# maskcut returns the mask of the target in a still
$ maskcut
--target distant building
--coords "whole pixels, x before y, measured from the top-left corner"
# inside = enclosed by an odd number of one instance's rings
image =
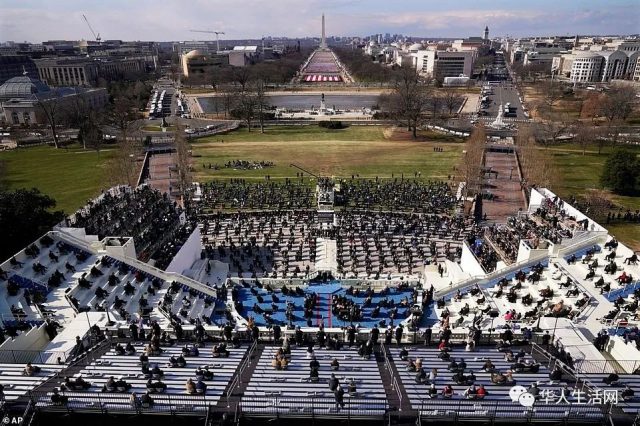
[[[473,63],[476,56],[476,52],[471,50],[465,51],[448,51],[426,50],[421,50],[411,55],[414,59],[414,65],[419,73],[425,75],[440,79],[444,79],[446,77],[471,76],[473,69]]]
[[[65,103],[70,103],[80,97],[90,109],[100,109],[108,104],[108,94],[105,88],[80,88],[62,87],[52,89],[39,80],[24,75],[19,77],[13,77],[0,86],[0,120],[11,125],[20,125],[43,124],[48,122],[41,105],[57,101],[63,108]]]
[[[182,55],[181,56],[181,67],[183,76],[188,77],[197,74],[205,72],[213,67],[216,67],[229,64],[229,56],[221,52],[221,54],[204,52],[199,50],[193,50]]]
[[[638,60],[640,56],[640,51],[628,50],[629,51],[617,50],[574,50],[574,51],[554,57],[552,64],[552,70],[561,76],[567,78],[572,82],[582,83],[597,82],[607,82],[613,79],[632,79],[639,80],[638,69]]]
[[[25,72],[31,75],[36,75],[38,74],[36,66],[32,59],[24,55],[13,55],[9,56],[0,56],[0,84],[1,84],[13,77],[17,77],[22,76]]]
[[[483,39],[484,41],[488,41],[489,39],[489,30],[488,26],[486,26],[483,33]]]
[[[130,73],[142,73],[147,70],[145,58],[105,59],[94,59],[78,57],[58,57],[54,58],[35,59],[35,61],[40,79],[51,86],[81,86],[88,87],[96,85],[98,77],[102,77],[109,80],[114,79],[118,79]]]

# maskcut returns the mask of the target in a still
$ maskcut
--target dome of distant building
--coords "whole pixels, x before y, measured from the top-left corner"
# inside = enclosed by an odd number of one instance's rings
[[[29,98],[33,95],[50,91],[50,89],[46,84],[39,80],[30,77],[26,76],[13,77],[0,86],[0,100],[7,100],[15,98]]]
[[[188,59],[201,56],[205,56],[205,54],[203,51],[199,50],[191,50],[185,55]]]

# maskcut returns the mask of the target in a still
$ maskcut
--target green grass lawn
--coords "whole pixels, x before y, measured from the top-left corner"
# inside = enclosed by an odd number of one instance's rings
[[[73,212],[85,204],[87,200],[99,194],[101,190],[109,187],[106,177],[106,165],[112,154],[111,150],[103,150],[98,153],[92,150],[84,150],[79,146],[57,149],[47,146],[18,149],[0,153],[0,160],[6,163],[7,174],[6,178],[11,189],[36,187],[43,193],[53,197],[57,202],[57,209],[63,209],[67,214]]]
[[[266,175],[276,178],[295,177],[299,170],[289,165],[294,163],[314,173],[330,176],[349,177],[353,174],[358,174],[362,177],[386,177],[397,176],[414,177],[414,172],[420,172],[422,178],[446,179],[458,161],[464,144],[426,141],[396,140],[386,139],[383,128],[378,126],[354,126],[341,130],[329,130],[314,126],[270,127],[263,135],[256,131],[249,132],[242,130],[223,135],[198,140],[192,144],[196,180],[207,181],[213,178],[235,178],[262,179]],[[270,161],[275,163],[274,167],[258,170],[208,169],[209,163],[221,165],[231,160]],[[433,146],[443,147],[444,152],[434,152]]]
[[[548,148],[561,177],[561,181],[552,186],[552,190],[562,197],[576,196],[583,195],[590,189],[603,189],[600,183],[600,176],[607,157],[613,148],[609,147],[603,148],[602,153],[598,154],[596,146],[588,148],[584,156],[582,152],[582,148],[572,144],[564,144]],[[618,223],[614,225],[604,225],[618,238],[635,249],[640,251],[640,224],[622,224]],[[640,209],[640,197],[622,196],[611,194],[611,199],[616,204],[633,210]],[[628,146],[627,149],[640,154],[640,148]]]

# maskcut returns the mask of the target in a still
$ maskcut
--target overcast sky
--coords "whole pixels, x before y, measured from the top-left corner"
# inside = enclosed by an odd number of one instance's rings
[[[320,36],[320,13],[326,13],[327,35],[346,36],[361,36],[387,32],[426,37],[457,37],[480,36],[485,25],[490,26],[491,36],[509,35],[516,36],[536,35],[613,34],[627,34],[640,33],[640,0],[438,0],[146,0],[0,0],[0,40],[27,41],[34,42],[53,39],[87,39],[92,37],[81,15],[86,14],[95,30],[105,39],[142,40],[154,40],[158,41],[203,39],[202,35],[191,33],[189,29],[203,29],[225,31],[229,39],[256,38],[269,35],[295,37]]]

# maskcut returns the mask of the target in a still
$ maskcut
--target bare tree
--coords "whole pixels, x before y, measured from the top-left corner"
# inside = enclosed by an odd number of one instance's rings
[[[412,132],[413,139],[417,138],[417,130],[425,120],[425,114],[428,110],[432,94],[430,89],[428,83],[420,80],[414,68],[410,66],[403,66],[397,76],[394,82],[393,92],[387,100],[390,113],[402,124],[407,126],[408,130]]]
[[[559,176],[551,152],[545,149],[541,149],[536,142],[536,138],[534,130],[531,126],[523,125],[519,127],[516,143],[519,161],[524,177],[528,184],[537,186],[546,187],[559,184]]]
[[[585,126],[578,122],[573,126],[575,130],[574,135],[574,141],[581,147],[583,157],[585,154],[586,150],[589,145],[593,144],[594,140],[594,133],[592,128],[588,126]]]
[[[178,176],[177,182],[179,191],[182,198],[182,205],[186,208],[189,204],[192,182],[193,184],[191,158],[191,153],[189,149],[189,145],[184,134],[184,130],[180,125],[176,130],[175,135],[176,165]]]
[[[54,145],[56,149],[59,148],[59,140],[57,131],[57,127],[62,120],[63,113],[60,100],[57,97],[53,96],[46,99],[38,99],[36,103],[37,108],[45,117],[51,131]]]
[[[624,87],[614,87],[605,93],[600,103],[599,113],[607,120],[607,132],[613,143],[616,144],[620,133],[618,123],[623,123],[629,116],[633,110],[636,97],[636,92],[632,88]]]
[[[465,195],[470,196],[480,193],[482,189],[482,172],[484,153],[486,142],[486,133],[483,126],[476,127],[466,142],[459,166],[457,168],[459,176],[458,180],[465,183]]]
[[[142,151],[142,142],[140,133],[139,133],[142,123],[139,119],[139,115],[136,109],[133,101],[125,97],[120,97],[115,99],[114,103],[106,113],[106,122],[117,131],[117,149],[113,156],[109,167],[110,177],[113,184],[126,184],[133,187],[136,186],[139,173],[139,168],[137,164],[138,158]]]
[[[255,95],[255,100],[257,111],[260,127],[260,132],[264,134],[264,121],[265,109],[269,108],[268,99],[266,95],[265,86],[264,81],[261,79],[256,80],[253,88]]]
[[[451,88],[446,88],[442,93],[442,100],[444,104],[447,109],[449,116],[452,116],[453,110],[459,106],[463,100],[465,96],[460,95],[456,90]]]

